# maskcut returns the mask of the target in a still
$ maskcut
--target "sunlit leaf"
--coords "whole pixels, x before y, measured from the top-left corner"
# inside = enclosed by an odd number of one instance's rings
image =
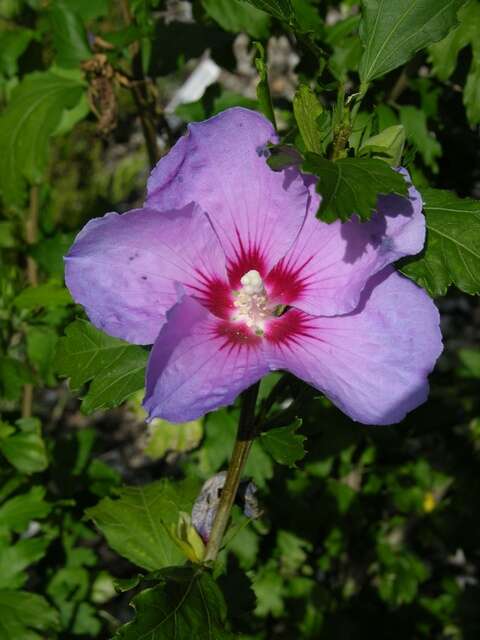
[[[235,33],[244,32],[255,38],[264,38],[268,36],[270,20],[269,16],[263,11],[261,11],[242,0],[202,0],[202,3],[207,13],[222,27],[227,31]]]
[[[293,424],[283,427],[274,428],[266,432],[261,435],[260,441],[265,450],[273,457],[276,462],[295,468],[297,462],[305,456],[304,442],[306,437],[296,433],[303,422],[298,419]]]
[[[179,511],[190,512],[199,487],[196,481],[190,480],[171,482],[164,479],[147,485],[127,487],[118,490],[118,497],[103,499],[94,507],[87,510],[87,516],[92,519],[105,536],[111,548],[137,565],[151,571],[183,562],[185,558],[171,537],[167,529],[172,525],[177,525]]]
[[[44,518],[50,513],[52,506],[44,500],[45,494],[45,488],[38,486],[34,486],[26,493],[11,498],[0,506],[0,527],[4,527],[20,533],[24,531],[31,520]]]
[[[2,44],[0,48],[0,74],[4,74],[11,77],[17,73],[17,60],[23,53],[31,41],[35,34],[33,30],[21,27],[16,25],[15,29],[7,30],[2,30],[1,36],[2,40]]]
[[[374,158],[378,156],[393,167],[400,166],[402,156],[405,143],[405,128],[401,125],[394,125],[383,130],[379,133],[367,139],[362,145],[359,151],[360,156],[369,154]]]
[[[65,306],[73,302],[72,298],[69,292],[66,288],[56,284],[50,284],[46,283],[35,287],[27,287],[17,295],[14,301],[15,306],[20,309],[24,309],[28,310],[40,307],[52,307]]]
[[[28,579],[28,573],[24,570],[45,556],[50,540],[47,538],[36,537],[28,539],[22,539],[13,544],[0,544],[0,593],[2,589],[18,589],[24,586]],[[0,621],[0,631],[2,629]]]
[[[360,30],[364,50],[360,65],[360,75],[362,83],[368,83],[405,63],[419,50],[443,38],[456,23],[457,10],[464,4],[466,0],[396,0],[392,2],[385,0],[363,0],[363,14]]]
[[[53,386],[56,381],[53,370],[54,359],[58,340],[58,335],[56,330],[47,326],[33,326],[28,328],[27,337],[27,352],[29,360],[38,374],[46,385]]]
[[[399,110],[401,122],[405,129],[407,140],[413,143],[427,166],[434,172],[438,172],[437,160],[442,156],[442,148],[440,144],[428,127],[426,114],[423,111],[413,106],[401,106]]]
[[[56,368],[59,374],[70,378],[71,389],[78,389],[86,383],[90,382],[89,389],[82,402],[82,409],[88,414],[100,408],[116,406],[144,386],[144,374],[148,353],[140,347],[109,336],[96,329],[89,322],[78,320],[66,327],[66,336],[59,340],[56,361]]]
[[[275,118],[268,80],[268,70],[265,55],[265,51],[263,45],[257,41],[256,45],[257,49],[255,59],[256,68],[260,78],[257,87],[257,96],[259,103],[260,109],[263,113],[273,124],[275,127]]]
[[[48,160],[48,140],[59,124],[64,110],[77,104],[84,89],[82,82],[50,71],[35,72],[25,76],[13,93],[10,101],[0,118],[0,147],[3,151],[0,155],[0,190],[6,203],[10,205],[20,205],[24,203],[26,182],[37,183],[43,178]]]
[[[413,279],[433,296],[444,295],[449,286],[453,284],[463,291],[471,294],[480,293],[480,201],[469,199],[461,199],[452,192],[428,188],[422,190],[428,233],[425,249],[419,256],[411,259],[402,268],[403,273]]]
[[[27,366],[21,361],[15,358],[9,357],[0,357],[0,396],[9,400],[19,400],[22,390],[25,384],[31,383],[33,379],[32,375]]]
[[[88,43],[85,28],[79,15],[74,11],[69,3],[63,0],[55,0],[49,12],[49,18],[54,47],[56,51],[56,56],[55,61],[59,66],[67,68],[77,68],[81,62],[92,56]]]
[[[320,154],[324,151],[320,129],[316,121],[323,111],[323,107],[314,92],[306,85],[300,85],[293,99],[293,107],[295,118],[305,145],[306,150]]]
[[[59,628],[58,614],[48,603],[46,599],[37,594],[25,591],[11,590],[0,590],[0,617],[2,633],[2,640],[41,640],[46,637],[44,632],[55,632]]]
[[[266,12],[275,17],[288,23],[292,21],[294,13],[291,0],[248,0],[248,2],[257,8]]]
[[[24,418],[17,421],[17,429],[10,428],[11,430],[8,436],[2,438],[2,432],[0,429],[0,451],[5,457],[18,471],[28,474],[45,470],[48,465],[48,459],[45,444],[41,432],[41,424],[39,420],[35,418]]]
[[[144,453],[154,460],[162,458],[168,451],[172,451],[176,453],[183,453],[195,448],[199,443],[203,435],[203,428],[200,420],[176,424],[160,419],[154,419],[148,426],[148,432],[149,436],[147,445]]]

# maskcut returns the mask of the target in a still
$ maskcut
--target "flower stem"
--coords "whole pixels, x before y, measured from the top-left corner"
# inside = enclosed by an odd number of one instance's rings
[[[234,503],[243,470],[255,437],[256,426],[255,419],[255,409],[260,383],[256,383],[242,394],[242,405],[238,428],[237,435],[224,486],[222,492],[205,553],[204,561],[210,563],[215,561],[219,553],[223,537],[227,527],[230,516],[230,512]]]

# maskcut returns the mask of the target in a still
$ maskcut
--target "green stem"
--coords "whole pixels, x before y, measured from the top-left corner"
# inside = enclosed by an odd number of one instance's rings
[[[330,160],[335,161],[344,157],[346,147],[351,131],[350,125],[342,125],[337,132],[334,138],[333,146]]]
[[[256,383],[242,394],[242,405],[236,440],[227,473],[225,484],[222,491],[218,508],[215,517],[205,553],[204,562],[213,563],[217,558],[228,523],[232,507],[234,503],[243,470],[255,437],[255,409],[260,383]]]
[[[349,110],[346,111],[345,96],[345,84],[341,83],[338,91],[336,108],[335,112],[333,141],[330,156],[330,160],[335,161],[345,156],[345,150],[351,130],[350,125],[350,117]]]

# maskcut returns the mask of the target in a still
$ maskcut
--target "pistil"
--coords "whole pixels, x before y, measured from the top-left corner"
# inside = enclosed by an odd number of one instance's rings
[[[250,270],[242,276],[240,281],[242,286],[240,290],[234,292],[234,305],[236,309],[231,320],[239,322],[243,322],[258,335],[264,335],[265,320],[273,315],[273,310],[269,304],[268,298],[263,281],[259,272],[255,270]]]

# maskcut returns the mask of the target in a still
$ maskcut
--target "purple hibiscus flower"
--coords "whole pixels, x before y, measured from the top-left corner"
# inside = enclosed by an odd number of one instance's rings
[[[428,393],[427,377],[442,350],[438,311],[426,293],[389,266],[395,260],[421,251],[424,242],[425,225],[419,193],[410,185],[408,199],[392,196],[379,198],[378,210],[370,222],[323,223],[314,218],[319,202],[313,179],[292,168],[274,173],[265,163],[265,144],[278,141],[271,125],[261,114],[235,107],[201,123],[190,125],[188,132],[155,167],[149,179],[146,206],[120,215],[113,213],[89,222],[78,236],[66,258],[66,282],[75,300],[84,306],[92,322],[107,333],[136,344],[154,344],[147,369],[145,406],[150,415],[176,422],[190,420],[233,401],[239,393],[272,370],[288,370],[321,391],[352,419],[368,424],[387,424],[401,421],[406,413],[425,401]]]

